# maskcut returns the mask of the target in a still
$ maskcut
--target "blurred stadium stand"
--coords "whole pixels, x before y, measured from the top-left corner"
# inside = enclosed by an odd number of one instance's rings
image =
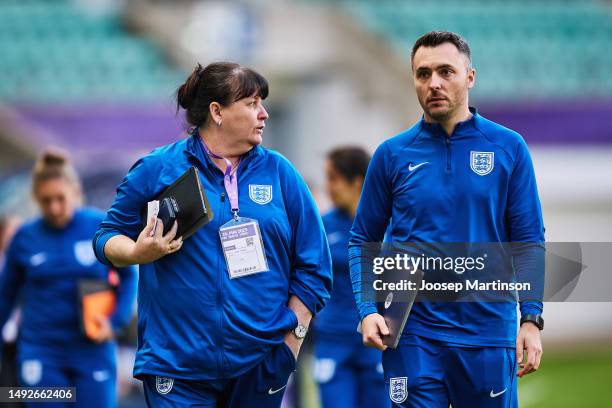
[[[149,151],[154,146],[167,143],[175,138],[180,128],[178,120],[173,120],[173,111],[168,108],[173,92],[186,74],[167,62],[163,49],[147,39],[130,33],[124,23],[121,10],[112,2],[105,7],[99,2],[56,0],[3,0],[0,5],[0,101],[7,105],[1,110],[4,124],[0,130],[3,145],[0,168],[2,179],[28,168],[36,152],[46,145],[60,146],[70,151],[82,172],[90,201],[102,207],[108,206],[112,199],[109,195],[135,154]],[[27,200],[27,183],[21,183],[20,194],[11,194]],[[118,146],[133,154],[124,157],[114,155]],[[147,137],[135,136],[139,129]],[[28,211],[18,206],[17,211]],[[0,205],[7,206],[15,200]],[[113,175],[105,178],[100,174]]]
[[[510,99],[588,98],[609,96],[612,91],[612,78],[605,69],[612,64],[612,10],[606,2],[598,0],[577,1],[561,0],[538,0],[534,1],[512,0],[425,1],[413,0],[342,0],[321,2],[343,8],[361,21],[365,27],[391,41],[401,54],[408,58],[412,44],[423,33],[434,29],[460,32],[469,42],[473,51],[473,62],[479,73],[478,84],[472,95],[475,99],[506,101]]]
[[[177,82],[183,75],[168,67],[160,50],[147,40],[128,34],[122,25],[120,16],[117,12],[83,8],[68,0],[3,0],[0,5],[0,70],[3,74],[0,80],[0,98],[13,102],[62,103],[84,101],[127,101],[138,102],[167,97],[168,84]]]

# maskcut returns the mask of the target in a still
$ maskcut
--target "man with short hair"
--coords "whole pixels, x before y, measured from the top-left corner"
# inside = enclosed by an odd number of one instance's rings
[[[384,142],[376,151],[369,166],[349,245],[351,277],[361,320],[364,344],[384,350],[383,365],[390,399],[396,406],[439,408],[508,407],[517,407],[516,378],[538,369],[542,352],[540,331],[543,327],[541,300],[520,301],[521,323],[517,336],[516,302],[415,302],[397,348],[388,350],[381,339],[390,332],[373,299],[365,296],[372,288],[361,282],[362,244],[382,241],[388,224],[391,240],[398,242],[447,243],[495,243],[512,242],[529,243],[528,250],[513,254],[512,263],[517,276],[538,274],[544,263],[544,230],[533,166],[526,144],[519,134],[484,118],[468,105],[468,92],[476,82],[469,46],[458,34],[436,31],[425,34],[416,41],[411,56],[416,94],[424,112],[421,120],[411,128]]]

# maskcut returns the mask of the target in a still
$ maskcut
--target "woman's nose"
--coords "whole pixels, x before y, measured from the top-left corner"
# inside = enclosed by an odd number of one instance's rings
[[[259,112],[258,119],[265,120],[269,118],[269,114],[268,113],[264,106],[262,105]]]

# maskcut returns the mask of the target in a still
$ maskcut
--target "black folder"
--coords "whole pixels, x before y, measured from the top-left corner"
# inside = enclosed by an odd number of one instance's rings
[[[213,213],[211,209],[205,192],[201,184],[198,171],[195,167],[191,167],[173,183],[152,199],[159,200],[161,206],[163,202],[172,202],[174,216],[178,224],[177,237],[181,236],[185,240],[193,234],[200,228],[209,222],[213,219]],[[147,225],[147,208],[145,207],[142,213],[143,225]],[[172,227],[164,225],[164,229]]]
[[[418,293],[418,289],[413,291],[406,290],[399,294],[389,290],[385,294],[385,301],[377,304],[378,311],[384,318],[390,333],[389,336],[383,336],[383,344],[396,350],[405,326],[409,317],[413,305]],[[423,278],[423,273],[420,269],[408,277],[410,281],[415,282],[417,288],[419,287]],[[397,278],[388,280],[397,282],[399,279]],[[406,277],[405,274],[398,276],[401,278]],[[386,275],[390,271],[385,271]]]
[[[389,335],[383,336],[382,340],[383,344],[393,349],[397,348],[414,303],[418,294],[418,289],[411,291],[407,290],[399,293],[392,291],[386,291],[376,296],[384,299],[384,302],[377,302],[377,312],[382,315],[389,330]],[[420,269],[411,275],[407,277],[403,271],[399,276],[397,271],[385,271],[386,279],[382,279],[389,282],[400,280],[397,278],[409,278],[410,281],[415,282],[416,287],[419,287],[424,275]],[[357,327],[357,331],[361,334],[361,321]],[[392,277],[389,275],[397,275]]]

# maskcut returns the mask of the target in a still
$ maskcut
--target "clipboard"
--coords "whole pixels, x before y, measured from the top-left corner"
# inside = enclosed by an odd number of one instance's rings
[[[171,203],[172,213],[172,220],[176,219],[178,225],[176,237],[181,237],[185,240],[192,235],[200,228],[212,220],[214,216],[205,192],[202,186],[197,168],[192,166],[183,174],[169,186],[152,199],[159,201],[162,206],[165,203]],[[144,207],[141,212],[143,223],[143,228],[148,223],[147,214],[148,208]],[[166,231],[171,228],[171,225],[164,225],[164,230]]]

